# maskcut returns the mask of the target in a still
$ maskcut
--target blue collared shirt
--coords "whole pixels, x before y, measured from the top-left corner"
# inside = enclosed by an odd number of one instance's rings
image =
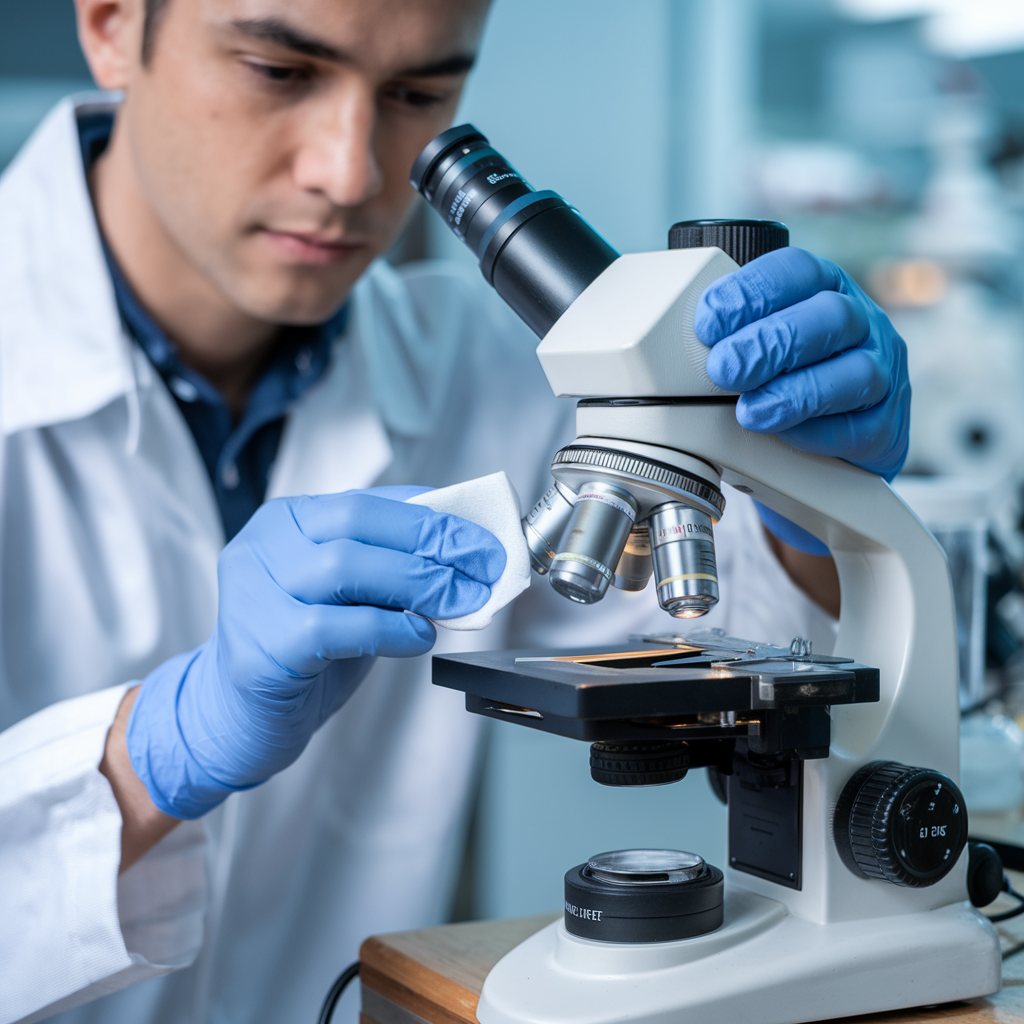
[[[344,331],[347,320],[347,306],[321,326],[283,327],[271,361],[252,390],[242,416],[235,422],[223,396],[206,378],[182,362],[172,341],[139,302],[105,242],[104,249],[121,319],[129,333],[141,347],[173,395],[189,427],[212,482],[227,541],[237,533],[264,500],[270,471],[279,446],[287,412],[324,373],[330,363],[331,342]],[[112,115],[79,116],[79,130],[84,164],[87,169],[107,145],[114,124]]]

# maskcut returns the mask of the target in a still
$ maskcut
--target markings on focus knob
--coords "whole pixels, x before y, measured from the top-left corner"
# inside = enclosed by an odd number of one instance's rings
[[[848,868],[859,876],[889,881],[899,886],[924,887],[937,883],[954,867],[966,844],[968,828],[967,815],[962,794],[950,778],[937,771],[903,765],[896,762],[875,761],[865,766],[852,776],[841,793],[833,820],[833,831],[839,854]]]

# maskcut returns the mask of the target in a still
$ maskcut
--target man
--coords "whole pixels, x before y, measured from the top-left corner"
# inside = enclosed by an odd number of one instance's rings
[[[479,728],[456,696],[429,686],[430,622],[480,608],[505,563],[499,543],[472,523],[401,503],[411,486],[439,486],[504,468],[530,499],[546,484],[547,459],[571,434],[571,407],[551,398],[532,352],[534,339],[473,275],[426,265],[398,274],[376,259],[399,233],[412,201],[407,172],[421,147],[450,123],[487,14],[483,0],[77,0],[80,38],[99,85],[124,91],[124,102],[64,104],[50,116],[0,182],[0,416],[3,425],[0,733],[0,1020],[171,1022],[310,1020],[329,980],[366,934],[442,920],[452,888]],[[902,344],[880,313],[838,268],[794,249],[765,257],[707,291],[697,318],[716,382],[744,393],[737,411],[743,423],[891,476],[905,457],[909,395]],[[839,593],[831,561],[791,524],[769,516],[770,540],[751,501],[733,493],[718,536],[724,601],[702,623],[769,640],[828,633]],[[439,640],[448,649],[571,643],[670,625],[650,594],[581,610],[536,586],[483,632]]]

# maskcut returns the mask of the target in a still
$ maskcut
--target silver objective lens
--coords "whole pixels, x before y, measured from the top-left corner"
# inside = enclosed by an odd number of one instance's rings
[[[545,493],[522,521],[523,531],[528,544],[532,567],[540,575],[547,575],[557,551],[557,547],[572,514],[575,497],[570,489],[556,481]]]
[[[550,578],[552,586],[561,594],[578,603],[590,604],[602,599],[612,580],[637,514],[636,501],[624,490],[602,482],[587,482],[579,488],[572,512],[551,565]]]
[[[644,590],[653,572],[653,566],[648,528],[645,522],[643,525],[634,525],[629,534],[622,554],[615,569],[612,585],[618,589],[632,592]]]
[[[675,502],[658,507],[649,518],[649,530],[657,591],[661,607],[675,617],[692,618],[702,616],[719,600],[719,593],[712,521],[708,514]]]

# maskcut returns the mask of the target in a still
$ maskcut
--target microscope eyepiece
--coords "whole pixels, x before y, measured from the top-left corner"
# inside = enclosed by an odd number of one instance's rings
[[[552,191],[537,191],[505,160],[471,124],[448,129],[425,147],[413,165],[410,182],[446,221],[452,232],[476,254],[483,276],[515,311],[541,338],[582,291],[620,255],[562,198]]]

